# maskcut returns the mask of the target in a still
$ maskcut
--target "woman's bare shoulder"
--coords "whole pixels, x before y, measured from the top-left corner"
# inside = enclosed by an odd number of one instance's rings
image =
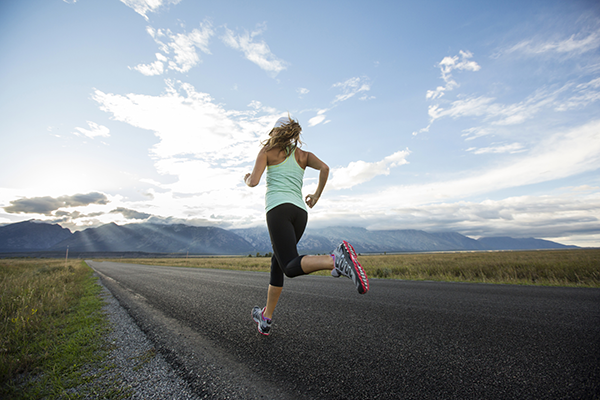
[[[300,166],[304,169],[305,169],[308,163],[308,158],[311,153],[303,150],[297,147],[296,152],[296,160]]]
[[[273,148],[269,149],[263,148],[267,157],[268,163],[268,165],[275,165],[280,163],[284,161],[286,157],[285,152],[278,148]]]

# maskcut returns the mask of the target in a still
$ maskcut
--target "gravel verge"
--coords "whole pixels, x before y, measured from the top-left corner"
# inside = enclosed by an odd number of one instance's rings
[[[131,399],[200,399],[197,395],[193,393],[190,387],[173,369],[159,352],[157,352],[153,344],[141,330],[127,312],[113,296],[99,279],[98,284],[103,287],[101,295],[106,303],[103,310],[106,314],[112,329],[106,338],[110,350],[105,365],[115,365],[115,369],[102,377],[103,380],[109,379],[113,390],[121,389]]]

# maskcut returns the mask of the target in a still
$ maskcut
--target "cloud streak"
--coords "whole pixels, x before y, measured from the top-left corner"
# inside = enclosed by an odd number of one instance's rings
[[[93,192],[85,194],[77,194],[69,196],[62,196],[55,198],[49,196],[28,198],[24,198],[10,201],[10,206],[4,207],[4,210],[9,213],[42,214],[48,216],[59,209],[72,207],[85,206],[92,204],[99,204],[101,205],[108,204],[108,198],[102,193]]]
[[[339,82],[332,85],[333,88],[337,88],[341,89],[342,93],[335,96],[333,103],[334,104],[345,101],[351,98],[360,93],[369,91],[371,88],[370,82],[366,82],[364,78],[354,77],[343,82]]]
[[[392,209],[402,205],[419,206],[453,200],[459,200],[490,193],[500,190],[556,180],[595,170],[600,167],[600,120],[596,120],[572,129],[549,136],[527,153],[521,153],[493,168],[482,169],[464,177],[414,185],[393,186],[376,193],[359,196],[356,201],[360,202],[362,211]],[[355,209],[351,201],[345,201],[340,207],[347,209]]]
[[[86,129],[79,127],[75,128],[76,132],[73,133],[77,136],[81,136],[82,135],[87,137],[91,139],[98,137],[110,137],[110,130],[106,127],[90,121],[86,121],[90,129]]]
[[[211,54],[208,46],[211,38],[215,33],[210,22],[206,22],[200,24],[200,29],[195,29],[188,33],[174,33],[168,29],[155,29],[148,26],[147,31],[154,40],[159,45],[159,49],[165,54],[159,53],[155,54],[157,60],[149,64],[141,64],[130,68],[148,76],[160,75],[169,70],[185,73],[201,62],[197,49],[206,54]]]
[[[308,126],[310,127],[315,126],[321,123],[326,120],[326,114],[324,114],[330,110],[331,109],[323,109],[318,111],[316,116],[309,119],[308,122]]]
[[[433,90],[428,90],[426,93],[426,100],[434,100],[439,99],[444,96],[446,92],[451,91],[459,87],[459,84],[453,79],[452,71],[457,70],[474,71],[478,71],[482,68],[474,61],[470,60],[473,56],[472,52],[460,50],[459,55],[451,57],[449,56],[443,58],[441,62],[437,65],[440,69],[442,78],[445,82],[445,86],[439,86]],[[418,134],[430,132],[429,131],[440,110],[440,104],[429,106],[430,123],[425,127],[412,133],[413,136],[417,136]]]
[[[474,154],[497,154],[508,153],[512,154],[517,153],[523,151],[523,145],[520,143],[511,143],[513,144],[493,146],[482,148],[477,148],[473,147],[465,150]]]
[[[142,16],[147,22],[149,19],[147,14],[151,12],[157,12],[160,7],[172,4],[174,5],[178,4],[182,0],[121,0],[121,2],[131,8],[136,12]]]
[[[466,97],[446,103],[448,105],[434,104],[429,106],[428,111],[430,122],[427,127],[412,133],[416,135],[428,131],[434,122],[443,118],[479,118],[488,126],[466,129],[464,136],[469,140],[490,134],[494,127],[517,125],[533,119],[542,112],[557,111],[562,112],[574,109],[580,109],[600,100],[600,78],[595,78],[588,82],[577,84],[571,81],[559,87],[543,87],[537,90],[520,102],[505,104],[498,102],[496,98],[484,95]]]
[[[133,219],[144,220],[149,218],[153,215],[146,213],[144,213],[122,207],[119,207],[109,212],[111,214],[122,214],[125,218],[129,219]]]
[[[574,196],[571,191],[560,194],[539,196],[519,196],[498,200],[487,200],[480,202],[463,201],[451,203],[440,203],[411,207],[399,206],[375,220],[370,229],[390,229],[401,223],[405,229],[422,229],[428,231],[457,231],[472,237],[488,236],[515,236],[515,225],[519,226],[518,237],[534,237],[551,239],[574,235],[588,235],[592,232],[597,232],[600,227],[600,198],[596,193],[584,197]]]
[[[521,41],[510,48],[504,54],[519,53],[534,56],[545,54],[556,54],[579,55],[583,53],[597,49],[600,45],[600,30],[596,30],[589,33],[572,34],[568,39],[556,40],[549,40],[529,39]]]
[[[359,99],[363,101],[367,100],[371,100],[375,98],[374,96],[368,96],[366,93],[370,91],[371,85],[368,78],[364,77],[354,77],[345,81],[336,83],[332,85],[332,88],[339,89],[342,93],[336,95],[331,103],[331,107],[318,110],[317,115],[309,119],[308,124],[309,127],[315,126],[319,124],[329,122],[325,113],[336,107],[343,102],[344,102],[359,94],[363,94]]]
[[[356,161],[349,163],[348,167],[334,168],[332,171],[332,178],[327,186],[327,190],[335,190],[348,189],[371,180],[375,177],[381,175],[389,175],[391,168],[406,164],[408,164],[407,157],[410,153],[409,149],[398,151],[391,155],[386,157],[380,161],[372,163],[361,161]]]
[[[426,99],[436,99],[442,97],[446,91],[450,91],[458,87],[459,85],[454,79],[452,75],[453,70],[479,71],[480,67],[476,62],[470,60],[473,56],[472,52],[459,50],[459,55],[451,57],[450,56],[444,57],[438,65],[441,71],[441,76],[446,85],[444,86],[439,86],[434,90],[428,90],[426,94]]]
[[[225,27],[225,34],[221,37],[224,43],[234,49],[242,52],[247,60],[251,61],[265,71],[269,72],[273,77],[288,67],[289,63],[280,59],[272,53],[268,45],[263,41],[256,40],[256,37],[262,34],[265,30],[264,25],[250,33],[246,31],[240,34],[236,34],[231,30]]]

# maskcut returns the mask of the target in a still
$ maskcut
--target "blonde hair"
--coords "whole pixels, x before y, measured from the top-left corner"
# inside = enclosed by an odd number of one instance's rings
[[[288,154],[296,148],[301,147],[302,143],[300,139],[300,136],[302,129],[299,123],[288,115],[289,122],[280,126],[277,126],[272,129],[269,134],[269,138],[261,143],[268,151],[274,148],[278,148]]]

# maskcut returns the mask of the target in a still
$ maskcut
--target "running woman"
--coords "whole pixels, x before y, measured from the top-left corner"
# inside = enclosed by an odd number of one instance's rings
[[[321,270],[330,270],[332,276],[337,277],[342,275],[352,279],[360,294],[366,293],[369,289],[368,279],[364,270],[358,261],[355,249],[345,240],[329,255],[316,256],[312,255],[298,255],[297,244],[301,238],[307,225],[308,215],[305,203],[311,208],[315,206],[321,196],[329,175],[329,167],[315,155],[300,149],[302,143],[300,139],[301,127],[297,121],[288,116],[280,118],[269,133],[269,138],[260,144],[264,145],[259,152],[252,172],[245,175],[244,181],[250,187],[256,187],[259,183],[262,175],[267,169],[266,218],[274,255],[271,261],[270,283],[268,289],[266,306],[262,309],[257,306],[252,309],[252,317],[257,322],[259,331],[263,336],[271,333],[272,317],[283,288],[284,275],[291,278]],[[307,166],[319,171],[319,181],[315,193],[302,198],[303,175]]]

